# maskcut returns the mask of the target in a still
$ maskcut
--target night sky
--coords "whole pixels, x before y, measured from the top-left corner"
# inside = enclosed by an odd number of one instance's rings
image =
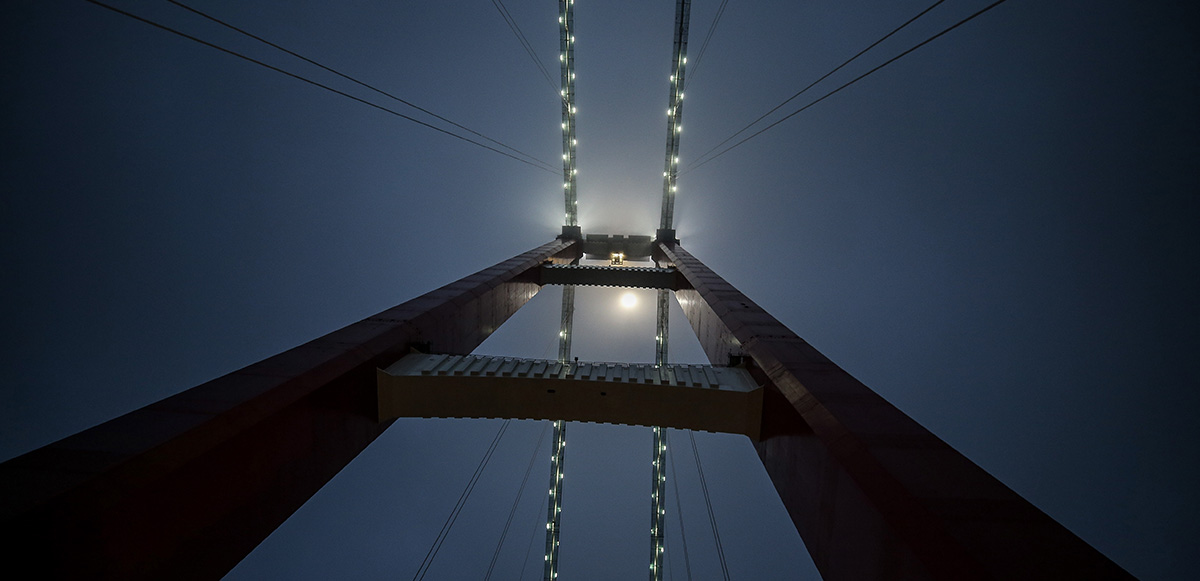
[[[1200,20],[1193,2],[1011,0],[728,153],[680,177],[675,225],[686,248],[849,372],[1135,575],[1145,579],[1186,579],[1200,566],[1200,446],[1197,442],[1200,247],[1194,229],[1200,217]],[[0,264],[4,277],[0,460],[15,456],[312,339],[546,242],[562,226],[562,175],[539,170],[79,0],[9,0],[2,5]],[[561,155],[558,99],[490,2],[194,1],[194,6],[556,165]],[[501,420],[400,420],[237,567],[230,578],[406,578],[414,574]],[[576,6],[580,221],[585,233],[653,234],[659,215],[674,6],[671,0],[583,0]],[[681,158],[686,169],[705,151],[932,3],[928,1],[731,1],[702,60],[694,58],[720,2],[694,0]],[[561,554],[564,579],[637,579],[649,564],[650,428],[569,423]],[[813,579],[816,572],[746,438],[702,433],[696,435],[731,575],[738,579]],[[544,422],[514,421],[426,578],[482,578]],[[653,292],[637,291],[639,306],[622,310],[618,290],[581,288],[573,353],[582,360],[653,361]],[[112,0],[123,8],[415,117],[421,115],[162,1]],[[492,578],[540,578],[549,464],[547,435]],[[553,358],[561,290],[548,286],[476,352]],[[776,114],[788,113],[990,3],[983,0],[950,0]],[[672,430],[671,439],[694,579],[720,578],[688,437]],[[508,8],[557,82],[557,2],[509,0]],[[671,338],[672,362],[705,361],[676,305]],[[685,579],[673,498],[668,503],[668,576]]]

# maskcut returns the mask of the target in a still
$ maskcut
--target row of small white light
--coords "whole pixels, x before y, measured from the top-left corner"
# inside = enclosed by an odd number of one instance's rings
[[[668,229],[673,228],[673,214],[674,198],[678,191],[677,187],[679,140],[682,130],[681,120],[682,114],[683,86],[685,77],[686,53],[686,27],[681,34],[677,52],[673,57],[673,65],[675,69],[669,77],[671,89],[669,106],[667,110],[668,126],[667,157],[664,170],[663,199],[662,215],[659,228]],[[682,16],[685,22],[690,12],[686,1],[681,1],[677,9],[689,11]]]
[[[664,527],[665,515],[665,469],[666,437],[665,428],[654,427],[654,452],[652,462],[653,481],[652,502],[651,538],[652,546],[652,560],[650,565],[651,579],[661,579],[661,574],[665,541]]]
[[[547,526],[547,536],[544,577],[548,579],[557,579],[557,559],[559,544],[559,524],[561,513],[562,484],[564,479],[563,464],[565,449],[565,422],[557,420],[554,424],[554,439],[551,472],[551,486],[549,490],[549,504]]]
[[[559,5],[560,40],[561,48],[560,57],[562,84],[560,95],[563,99],[562,123],[564,152],[563,159],[565,210],[564,220],[566,225],[573,226],[578,225],[578,204],[576,186],[577,173],[575,151],[577,140],[575,136],[575,116],[578,110],[574,103],[574,81],[576,77],[573,67],[573,49],[576,39],[572,29],[573,21],[573,0],[560,0]]]

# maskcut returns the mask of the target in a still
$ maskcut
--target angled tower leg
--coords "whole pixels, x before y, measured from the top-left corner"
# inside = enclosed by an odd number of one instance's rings
[[[315,340],[24,455],[0,464],[0,526],[5,536],[0,556],[10,569],[32,571],[47,578],[126,579],[157,578],[181,579],[220,578],[391,424],[377,421],[377,368],[386,367],[418,344],[441,353],[468,354],[538,291],[536,269],[546,260],[570,261],[579,254],[574,240],[556,240]]]
[[[676,293],[711,362],[721,365],[742,357],[767,388],[763,409],[762,440],[754,445],[811,556],[825,579],[1132,579],[1128,573],[840,368],[675,243],[658,244],[664,258],[675,265],[693,288]]]

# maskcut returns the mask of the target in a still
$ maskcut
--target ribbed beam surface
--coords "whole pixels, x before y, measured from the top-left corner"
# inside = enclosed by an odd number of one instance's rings
[[[762,391],[746,370],[734,367],[581,362],[565,364],[557,361],[485,356],[426,355],[415,353],[378,372],[380,421],[409,417],[548,419],[667,427],[744,434],[756,439],[762,414],[761,401]]]

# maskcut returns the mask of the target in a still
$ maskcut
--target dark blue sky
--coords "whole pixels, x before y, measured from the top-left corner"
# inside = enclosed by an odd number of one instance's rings
[[[1197,217],[1200,90],[1196,9],[1186,2],[1010,1],[681,179],[675,218],[683,245],[839,364],[1128,570],[1145,579],[1184,579],[1195,573],[1200,514],[1197,432],[1198,266]],[[11,0],[2,6],[0,264],[4,277],[0,458],[9,458],[306,341],[543,243],[561,226],[561,179],[83,2]],[[195,0],[194,5],[554,164],[561,155],[557,99],[489,2],[311,2]],[[406,420],[399,422],[233,571],[233,578],[403,578],[416,568],[499,422]],[[582,0],[576,8],[580,218],[584,231],[651,234],[658,220],[674,2]],[[687,86],[681,158],[685,168],[701,153],[932,2],[734,2]],[[572,579],[640,578],[649,559],[650,430],[572,423],[568,431],[561,573]],[[744,438],[697,434],[734,578],[791,579],[810,563]],[[484,572],[542,424],[515,422],[431,571],[430,578],[475,578]],[[653,322],[650,294],[641,295],[642,316],[618,310],[616,292],[581,289],[575,352],[581,359],[652,361]],[[371,94],[159,1],[113,1],[120,6],[373,100]],[[533,357],[552,355],[560,291],[548,287],[479,351]],[[812,92],[816,97],[987,4],[978,0],[951,0]],[[718,574],[686,437],[673,439],[693,567],[701,580]],[[494,575],[514,579],[544,508],[549,453],[544,448]],[[510,1],[510,10],[552,72],[557,52],[556,3]],[[692,50],[697,49],[719,2],[695,0]],[[672,333],[673,361],[703,359],[684,326]],[[676,579],[683,564],[673,538],[667,544]],[[538,537],[525,578],[540,570]]]

